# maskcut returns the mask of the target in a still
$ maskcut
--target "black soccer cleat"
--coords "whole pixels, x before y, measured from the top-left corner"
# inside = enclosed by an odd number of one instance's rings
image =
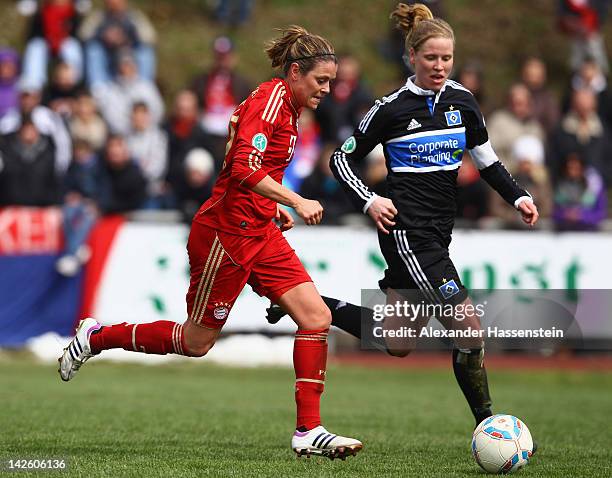
[[[532,449],[531,456],[535,455],[536,452],[538,448],[538,445],[536,441],[534,439]]]
[[[280,306],[272,303],[270,305],[266,310],[266,320],[272,325],[276,324],[281,318],[287,314]]]

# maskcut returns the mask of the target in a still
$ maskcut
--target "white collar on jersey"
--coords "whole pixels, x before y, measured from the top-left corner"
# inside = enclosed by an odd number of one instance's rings
[[[414,79],[416,78],[416,74],[407,79],[406,86],[408,90],[415,94],[419,96],[435,96],[434,102],[430,109],[432,116],[435,108],[439,101],[440,97],[446,88],[449,80],[446,80],[442,87],[437,93],[431,90],[426,90],[419,87],[414,83]]]
[[[411,92],[417,95],[422,96],[439,96],[445,89],[447,85],[448,79],[444,84],[438,93],[434,92],[435,91],[423,89],[417,86],[414,82],[416,75],[413,75],[407,79],[406,86]]]

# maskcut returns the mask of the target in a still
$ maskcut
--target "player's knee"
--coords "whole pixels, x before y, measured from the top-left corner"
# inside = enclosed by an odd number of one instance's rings
[[[194,357],[201,357],[205,356],[214,345],[215,341],[210,341],[208,342],[196,342],[187,346],[187,355]]]
[[[184,339],[184,347],[185,355],[195,357],[201,357],[207,354],[208,352],[214,345],[218,336],[219,331],[210,329],[204,328],[190,321],[186,321],[183,327]]]
[[[305,330],[320,330],[329,329],[331,325],[332,319],[331,313],[328,307],[321,300],[320,303],[310,303],[298,308],[291,313],[291,316],[300,329]]]
[[[190,334],[185,336],[186,355],[193,357],[204,357],[215,344],[215,339],[210,337],[199,337],[196,335]]]
[[[412,351],[412,349],[392,349],[388,348],[387,351],[388,354],[394,357],[398,357],[400,358],[408,356]]]
[[[332,319],[330,310],[327,306],[323,306],[314,313],[312,315],[310,319],[311,324],[310,325],[312,329],[328,329],[331,325]]]

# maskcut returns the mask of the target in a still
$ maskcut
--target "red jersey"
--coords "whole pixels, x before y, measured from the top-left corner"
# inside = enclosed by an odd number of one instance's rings
[[[194,218],[195,221],[226,232],[246,236],[255,236],[265,234],[269,227],[273,227],[272,220],[276,216],[277,203],[252,191],[251,188],[268,175],[280,184],[283,178],[284,171],[292,158],[297,138],[297,125],[299,112],[292,106],[290,88],[284,80],[277,78],[262,84],[234,111],[229,124],[229,135],[223,167],[215,183],[211,197],[202,205]]]

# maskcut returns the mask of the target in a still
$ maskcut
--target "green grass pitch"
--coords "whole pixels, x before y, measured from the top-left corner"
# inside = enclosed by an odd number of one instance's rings
[[[294,420],[292,369],[243,369],[215,367],[203,361],[162,366],[121,365],[89,362],[71,383],[61,383],[53,365],[40,365],[28,360],[11,359],[0,362],[0,459],[64,457],[70,466],[66,472],[44,472],[45,476],[139,477],[264,476],[405,477],[484,476],[469,453],[472,418],[449,369],[417,370],[371,369],[343,366],[330,366],[322,410],[325,424],[332,432],[354,436],[364,441],[364,451],[344,462],[317,457],[296,459],[289,446]],[[489,371],[495,410],[514,414],[524,419],[541,446],[537,456],[518,475],[527,477],[612,476],[612,431],[608,420],[612,413],[612,373],[556,371]],[[43,472],[33,474],[22,472],[6,476],[40,476]]]

